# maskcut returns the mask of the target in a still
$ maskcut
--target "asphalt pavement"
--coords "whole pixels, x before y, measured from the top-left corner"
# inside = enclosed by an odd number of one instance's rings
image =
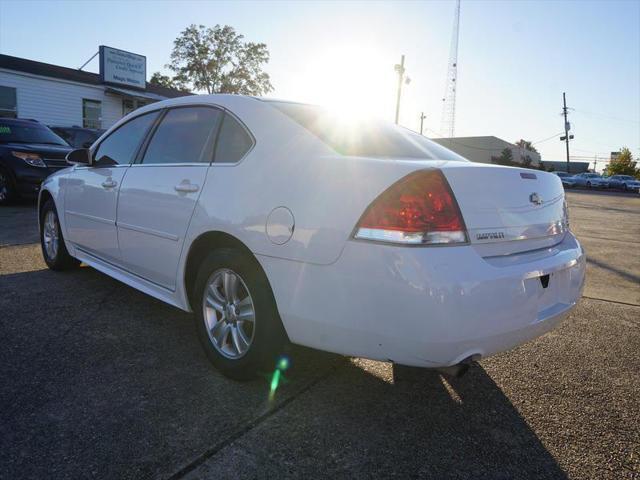
[[[453,379],[431,371],[390,366],[386,363],[337,356],[298,347],[291,349],[292,366],[274,396],[269,395],[271,375],[244,384],[225,379],[210,366],[199,345],[191,316],[164,304],[86,266],[64,274],[47,270],[41,257],[33,204],[28,203],[0,210],[0,363],[2,370],[0,397],[0,478],[437,478],[557,478],[640,479],[640,281],[640,197],[572,192],[568,194],[572,227],[585,247],[589,260],[585,297],[559,329],[516,349],[478,362],[463,378]]]

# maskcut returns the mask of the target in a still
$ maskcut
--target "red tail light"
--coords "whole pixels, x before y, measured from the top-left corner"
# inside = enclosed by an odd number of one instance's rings
[[[447,244],[467,242],[466,228],[456,201],[447,181],[440,170],[423,170],[410,174],[397,182],[384,192],[368,207],[357,226],[354,238],[405,244]]]

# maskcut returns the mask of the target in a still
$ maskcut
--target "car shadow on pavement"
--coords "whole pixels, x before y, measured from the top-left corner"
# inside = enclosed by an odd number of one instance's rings
[[[216,478],[303,477],[500,478],[566,478],[564,472],[502,391],[480,365],[474,365],[463,379],[446,378],[430,370],[394,369],[388,363],[346,358],[298,347],[292,349],[293,366],[270,402],[268,378],[246,383],[231,382],[212,369],[198,343],[191,317],[87,267],[61,274],[43,270],[0,275],[0,331],[3,347],[0,353],[3,387],[0,393],[0,477],[81,477],[89,471],[106,478],[169,477],[177,472],[206,477],[208,469],[217,464]],[[234,459],[250,459],[239,467]]]
[[[459,379],[441,375],[431,370],[393,367],[387,363],[358,359],[345,360],[340,368],[271,417],[195,469],[187,478],[210,478],[214,472],[232,471],[238,473],[238,464],[233,458],[245,458],[240,477],[254,477],[262,472],[270,472],[270,476],[298,478],[477,478],[496,479],[567,478],[564,472],[511,402],[480,365],[474,364],[467,374]]]

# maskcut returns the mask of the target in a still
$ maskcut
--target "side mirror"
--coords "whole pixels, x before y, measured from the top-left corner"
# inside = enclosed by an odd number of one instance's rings
[[[91,153],[89,149],[82,148],[73,150],[66,155],[66,161],[71,164],[78,165],[91,166],[93,162]]]

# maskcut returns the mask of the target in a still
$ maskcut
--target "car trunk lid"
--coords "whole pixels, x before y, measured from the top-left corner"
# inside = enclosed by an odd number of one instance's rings
[[[566,229],[564,218],[564,192],[560,178],[553,174],[529,169],[463,162],[446,162],[440,167],[448,180],[459,206],[467,228],[470,243],[475,246],[483,256],[492,256],[505,255],[552,246],[563,240]]]

